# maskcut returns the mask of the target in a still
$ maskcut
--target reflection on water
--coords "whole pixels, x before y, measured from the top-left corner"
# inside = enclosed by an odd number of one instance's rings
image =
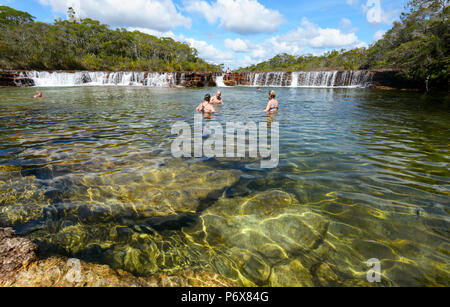
[[[266,104],[266,94],[250,87],[224,90],[225,104],[210,118],[223,124],[227,122],[263,121],[280,123],[280,166],[272,170],[259,170],[253,160],[226,159],[175,159],[170,156],[171,125],[178,121],[193,122],[194,111],[205,93],[197,90],[183,90],[99,87],[45,89],[43,99],[32,100],[34,89],[1,89],[0,98],[0,226],[12,226],[37,242],[45,253],[56,253],[107,264],[140,275],[150,275],[161,272],[170,274],[186,268],[211,270],[246,286],[343,286],[366,285],[367,259],[381,259],[383,285],[405,286],[420,285],[449,285],[450,149],[449,145],[450,111],[448,98],[410,93],[347,89],[279,89],[280,112],[268,116],[262,111]]]

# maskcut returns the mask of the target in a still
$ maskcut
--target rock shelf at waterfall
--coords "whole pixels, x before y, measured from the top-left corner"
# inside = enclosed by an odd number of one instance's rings
[[[378,87],[409,88],[401,78],[399,72],[387,70],[371,70],[339,71],[309,71],[287,72],[236,72],[231,74],[230,80],[224,81],[224,74],[209,72],[102,72],[80,71],[57,71],[53,72],[43,71],[17,71],[3,72],[0,78],[0,86],[68,87],[77,86],[139,86],[164,88],[169,86],[169,79],[173,80],[172,86],[192,88],[205,87],[226,87],[230,85],[240,86],[261,87],[322,88],[365,88]]]
[[[258,87],[305,87],[322,88],[345,87],[359,87],[363,88],[371,86],[374,73],[370,71],[365,71],[361,70],[359,71],[310,71],[288,72],[274,72],[252,73],[243,73],[238,76],[232,76],[237,80],[239,85],[244,85]]]

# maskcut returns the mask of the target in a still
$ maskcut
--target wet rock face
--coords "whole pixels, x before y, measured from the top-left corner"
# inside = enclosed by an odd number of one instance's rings
[[[106,265],[88,263],[75,259],[68,259],[60,257],[54,257],[36,262],[31,265],[26,269],[22,270],[11,279],[2,283],[0,278],[0,286],[15,287],[226,287],[237,286],[234,283],[213,273],[205,271],[197,272],[190,270],[181,271],[171,276],[160,274],[147,278],[137,277],[122,270],[115,270]]]
[[[31,263],[37,260],[37,246],[27,239],[19,237],[11,228],[0,228],[0,280],[7,280],[13,277],[17,271],[25,267]]]
[[[34,83],[32,79],[27,78],[20,75],[20,72],[16,71],[0,71],[0,87],[5,87],[26,86],[34,86]]]
[[[226,86],[236,86],[237,82],[236,84],[236,81],[230,80],[225,80],[223,81]]]

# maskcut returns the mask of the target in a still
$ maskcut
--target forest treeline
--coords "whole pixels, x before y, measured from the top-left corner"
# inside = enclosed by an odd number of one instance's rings
[[[132,32],[122,29],[112,29],[96,20],[84,19],[77,21],[57,20],[52,24],[33,21],[35,18],[28,13],[16,10],[6,6],[0,6],[0,68],[4,69],[45,70],[105,70],[109,71],[124,70],[155,71],[223,71],[223,66],[208,63],[198,56],[198,51],[187,44],[178,42],[170,38],[159,38],[136,31]]]
[[[391,30],[387,31],[382,38],[368,48],[362,48],[329,52],[321,56],[306,55],[294,56],[287,54],[280,54],[267,61],[238,70],[240,71],[288,71],[341,69],[346,70],[369,69],[400,69],[403,77],[415,84],[420,84],[425,88],[430,89],[431,87],[445,89],[449,86],[450,62],[450,26],[449,21],[450,9],[448,0],[410,0],[405,8],[406,12],[402,13],[399,21],[395,22]]]

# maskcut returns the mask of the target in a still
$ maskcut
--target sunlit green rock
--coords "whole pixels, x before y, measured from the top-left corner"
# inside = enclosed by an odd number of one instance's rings
[[[329,221],[321,216],[302,206],[291,194],[278,190],[270,190],[241,198],[223,198],[211,207],[204,211],[200,218],[200,222],[189,228],[185,228],[184,232],[195,242],[208,246],[218,254],[224,254],[236,264],[237,274],[231,274],[226,277],[233,278],[238,276],[244,285],[258,285],[281,284],[280,277],[286,281],[292,278],[292,284],[300,284],[295,282],[295,274],[282,277],[277,275],[282,273],[274,273],[274,269],[280,261],[292,259],[309,252],[318,247],[326,234]],[[284,268],[279,268],[277,272],[283,272]],[[304,273],[308,269],[302,269]]]

